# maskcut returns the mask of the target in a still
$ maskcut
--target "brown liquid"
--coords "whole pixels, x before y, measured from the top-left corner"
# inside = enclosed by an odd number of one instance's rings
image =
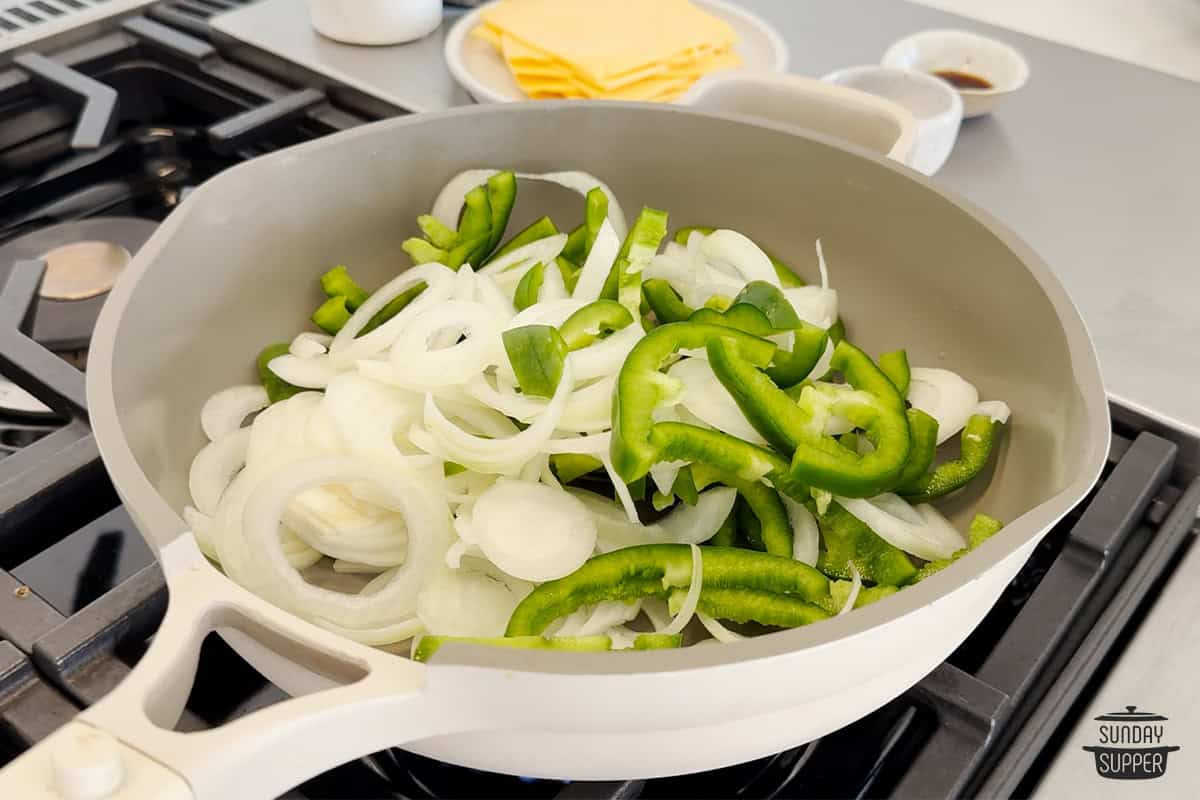
[[[967,73],[954,70],[936,70],[932,74],[944,80],[957,88],[966,89],[984,90],[993,88],[992,84],[984,78]]]

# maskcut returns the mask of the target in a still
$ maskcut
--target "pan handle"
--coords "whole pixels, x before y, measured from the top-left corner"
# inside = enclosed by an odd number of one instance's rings
[[[0,771],[0,797],[27,800],[216,800],[275,797],[302,782],[337,765],[372,752],[435,735],[483,727],[486,723],[463,704],[437,702],[453,693],[448,681],[430,681],[431,670],[423,665],[348,640],[299,619],[261,599],[221,575],[200,554],[190,536],[181,536],[160,552],[170,591],[167,614],[147,653],[118,688]],[[279,702],[211,730],[192,732],[173,731],[194,682],[201,644],[208,633],[233,628],[279,655],[333,682],[334,687]]]

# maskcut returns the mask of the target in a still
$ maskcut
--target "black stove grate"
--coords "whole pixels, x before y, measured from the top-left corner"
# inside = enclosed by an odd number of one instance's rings
[[[1023,794],[1036,779],[1039,758],[1100,666],[1133,626],[1139,606],[1159,586],[1192,532],[1200,487],[1173,473],[1176,445],[1151,433],[1119,429],[1099,488],[1046,537],[988,617],[955,654],[905,695],[820,741],[756,761],[694,776],[610,783],[534,781],[459,768],[399,751],[380,753],[321,775],[288,795],[295,798],[468,797],[647,798],[704,797],[857,797],[938,798]],[[226,61],[205,38],[208,14],[241,4],[232,0],[179,0],[159,5],[49,59],[27,58],[0,74],[0,243],[47,224],[118,213],[154,220],[163,218],[189,188],[235,162],[364,122],[314,89],[288,86]],[[11,268],[0,301],[0,372],[47,404],[58,419],[10,427],[33,441],[0,461],[0,763],[52,732],[77,711],[101,698],[129,672],[161,618],[167,595],[160,570],[119,503],[102,469],[87,425],[81,373],[29,337],[41,265],[34,260]],[[283,698],[283,694],[212,636],[202,648],[200,670],[181,728],[208,728]],[[94,83],[116,90],[116,113],[100,120],[107,105]]]

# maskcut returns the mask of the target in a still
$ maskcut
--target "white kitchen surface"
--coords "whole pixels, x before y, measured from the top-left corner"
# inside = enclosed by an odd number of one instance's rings
[[[1178,76],[1200,81],[1200,0],[1003,0],[915,0],[915,2]]]

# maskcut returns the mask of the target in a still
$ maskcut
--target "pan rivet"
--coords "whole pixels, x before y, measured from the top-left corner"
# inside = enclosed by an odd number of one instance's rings
[[[25,598],[31,594],[31,590],[27,585],[23,585],[17,587],[14,591],[14,595],[19,598]]]

